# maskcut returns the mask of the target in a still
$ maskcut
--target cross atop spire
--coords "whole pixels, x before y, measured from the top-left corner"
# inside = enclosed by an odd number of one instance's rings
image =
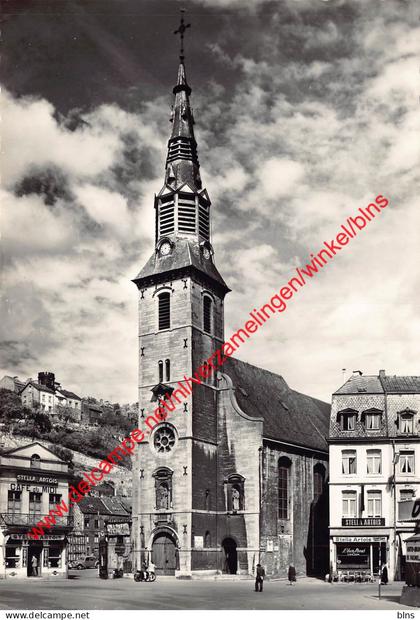
[[[182,63],[184,60],[184,34],[186,30],[186,29],[191,27],[191,23],[185,25],[184,18],[185,9],[181,9],[180,12],[181,14],[180,25],[176,31],[174,31],[174,34],[179,34],[180,36],[180,59]]]

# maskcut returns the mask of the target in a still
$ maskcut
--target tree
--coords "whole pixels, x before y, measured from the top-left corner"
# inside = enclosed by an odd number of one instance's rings
[[[0,417],[5,421],[16,420],[21,419],[25,419],[28,409],[22,405],[21,399],[19,395],[6,389],[1,388],[0,391]]]

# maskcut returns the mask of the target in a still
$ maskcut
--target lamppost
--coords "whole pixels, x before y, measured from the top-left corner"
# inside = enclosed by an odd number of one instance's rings
[[[400,453],[396,452],[395,445],[395,441],[392,441],[393,455],[393,535],[393,545],[394,575],[394,579],[398,578],[397,569],[397,512],[396,489],[396,467],[399,461],[400,457]]]

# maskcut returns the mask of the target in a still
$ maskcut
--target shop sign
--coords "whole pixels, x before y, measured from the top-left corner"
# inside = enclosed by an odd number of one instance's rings
[[[356,526],[357,527],[382,526],[385,526],[385,518],[380,518],[367,517],[363,518],[342,518],[342,526],[352,527]]]
[[[124,536],[129,536],[130,534],[130,527],[128,523],[107,523],[106,530],[107,528],[107,534],[109,535]]]
[[[197,549],[203,549],[204,547],[204,537],[202,536],[194,536],[194,548]]]
[[[340,556],[351,557],[359,558],[367,556],[369,553],[369,545],[357,545],[355,546],[344,546],[339,549]]]
[[[17,474],[16,477],[17,481],[24,483],[34,483],[43,484],[58,485],[58,479],[56,478],[38,474]]]
[[[267,540],[267,544],[266,549],[267,552],[272,552],[273,550],[274,544],[272,540]]]
[[[413,542],[411,543],[407,542],[406,549],[406,561],[409,562],[420,563],[420,541],[418,542]]]
[[[39,539],[45,541],[64,540],[65,536],[63,535],[44,535],[39,537]],[[9,539],[10,540],[34,540],[26,534],[10,534]]]
[[[334,541],[339,543],[344,542],[342,543],[349,542],[356,543],[360,542],[364,543],[379,542],[387,542],[387,536],[373,536],[369,537],[363,536],[359,537],[355,536],[349,536],[347,537],[334,537]]]

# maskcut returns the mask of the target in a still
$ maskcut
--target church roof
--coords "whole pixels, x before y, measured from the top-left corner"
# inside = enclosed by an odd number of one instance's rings
[[[317,450],[328,451],[327,438],[329,431],[330,408],[329,404],[291,389],[282,376],[276,374],[234,358],[230,358],[225,361],[223,370],[232,380],[235,390],[235,396],[239,406],[249,417],[260,417],[264,420],[263,431],[264,438],[287,442],[311,449]]]
[[[158,253],[154,252],[146,264],[139,273],[133,280],[138,286],[143,283],[151,283],[158,282],[160,278],[166,282],[169,278],[169,272],[182,270],[186,268],[193,268],[212,281],[218,283],[225,293],[230,290],[227,286],[219,272],[211,259],[205,259],[197,243],[186,239],[178,238],[170,254],[164,257]]]

